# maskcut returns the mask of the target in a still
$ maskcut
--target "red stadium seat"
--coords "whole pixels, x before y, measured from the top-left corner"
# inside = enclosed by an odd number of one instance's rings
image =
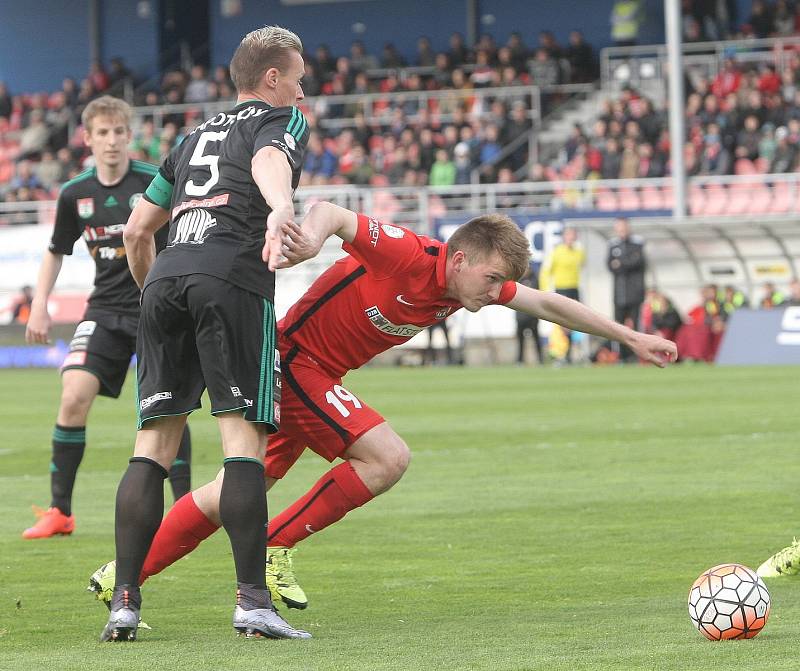
[[[619,209],[619,207],[616,194],[607,189],[598,189],[596,193],[595,202],[597,210],[610,211]]]
[[[674,209],[674,193],[672,185],[669,184],[661,189],[661,194],[663,201],[665,209]]]
[[[688,194],[688,211],[693,215],[698,215],[703,213],[705,204],[705,195],[702,188],[695,186],[690,187]]]
[[[727,191],[723,185],[711,184],[704,189],[704,202],[702,212],[697,213],[711,216],[721,214],[725,212],[727,204]]]
[[[791,211],[793,206],[792,199],[792,188],[790,184],[786,182],[777,182],[773,185],[771,201],[769,205],[768,212],[777,214],[784,213]]]
[[[765,214],[769,212],[771,207],[772,195],[768,187],[764,184],[760,184],[752,189],[749,197],[747,211],[752,214]]]
[[[639,197],[635,189],[629,188],[621,188],[619,191],[619,208],[622,210],[635,210],[640,209],[641,205]]]
[[[738,183],[729,185],[728,192],[729,197],[724,213],[730,215],[734,215],[746,213],[749,209],[751,199],[756,187],[753,183]]]
[[[641,205],[642,209],[650,210],[657,209],[663,209],[665,206],[663,195],[661,190],[656,187],[648,186],[641,189]]]
[[[769,162],[766,158],[760,157],[755,160],[754,164],[758,173],[761,174],[767,174],[769,170]]]

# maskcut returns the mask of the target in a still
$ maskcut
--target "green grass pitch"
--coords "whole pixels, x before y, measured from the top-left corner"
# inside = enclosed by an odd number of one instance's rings
[[[633,669],[708,670],[797,669],[800,664],[800,578],[771,581],[772,613],[764,632],[751,641],[710,643],[691,627],[686,608],[687,588],[705,568],[723,562],[739,562],[754,567],[800,532],[797,498],[800,477],[798,368],[715,368],[697,365],[671,368],[545,369],[526,368],[424,369],[368,369],[349,376],[347,386],[385,415],[413,449],[410,471],[395,488],[299,547],[295,567],[312,603],[307,611],[288,611],[288,620],[313,632],[312,642],[237,640],[231,626],[234,578],[230,549],[224,533],[216,534],[191,555],[144,585],[144,618],[152,627],[134,645],[97,643],[107,612],[83,589],[92,570],[113,557],[114,494],[132,448],[134,412],[130,383],[119,401],[98,399],[89,422],[88,447],[75,492],[76,531],[73,537],[24,542],[19,534],[32,520],[30,504],[48,505],[49,442],[60,390],[54,371],[0,371],[0,671],[259,669],[302,670],[518,670]],[[192,417],[196,485],[212,477],[222,460],[213,421],[204,409]],[[273,513],[305,491],[328,466],[318,456],[308,453],[269,496]]]

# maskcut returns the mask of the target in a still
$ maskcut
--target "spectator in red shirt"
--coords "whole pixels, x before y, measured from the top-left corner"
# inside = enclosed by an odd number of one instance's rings
[[[772,64],[767,64],[762,70],[761,74],[758,80],[757,86],[758,90],[764,94],[773,94],[781,91],[781,79],[776,72],[776,67]]]
[[[713,81],[711,87],[711,92],[719,98],[723,98],[729,94],[737,92],[741,82],[741,74],[733,60],[729,58],[724,61],[723,67]]]

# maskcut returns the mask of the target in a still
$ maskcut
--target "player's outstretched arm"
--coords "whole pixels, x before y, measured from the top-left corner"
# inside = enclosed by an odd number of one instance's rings
[[[44,254],[40,268],[29,317],[26,327],[26,342],[30,344],[43,343],[49,343],[49,331],[51,320],[47,306],[48,300],[60,272],[63,261],[63,255],[54,253],[48,250]]]
[[[166,222],[169,218],[169,211],[142,198],[138,202],[131,213],[123,232],[123,238],[128,264],[132,275],[138,286],[142,289],[146,277],[155,259],[156,253],[155,234]]]
[[[507,303],[508,307],[558,324],[570,330],[575,330],[617,341],[626,345],[640,358],[662,368],[677,359],[677,349],[675,343],[657,336],[640,333],[615,322],[586,306],[578,302],[557,294],[539,291],[517,283],[517,290],[513,299]]]
[[[279,264],[277,268],[286,268],[316,256],[324,243],[331,235],[335,235],[346,242],[351,242],[355,239],[358,228],[358,221],[356,213],[329,202],[319,201],[312,206],[305,217],[301,227],[293,222],[284,226],[284,240],[282,250],[283,261]]]
[[[279,267],[283,237],[283,226],[294,222],[294,207],[292,199],[292,171],[286,155],[275,147],[268,146],[260,149],[253,157],[251,164],[253,178],[271,211],[267,219],[267,229],[265,233],[265,243],[262,253],[262,259],[272,271]]]

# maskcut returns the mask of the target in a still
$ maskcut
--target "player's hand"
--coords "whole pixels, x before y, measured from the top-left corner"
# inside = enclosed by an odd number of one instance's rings
[[[49,334],[49,330],[51,323],[51,319],[46,307],[38,307],[36,303],[31,306],[31,310],[27,324],[25,337],[28,344],[50,344]]]
[[[637,332],[634,337],[628,345],[631,350],[641,359],[662,368],[677,359],[677,348],[674,342],[664,339],[659,336],[639,333]]]
[[[278,264],[278,268],[287,268],[298,264],[317,255],[321,249],[322,241],[308,231],[293,221],[283,225],[282,230],[283,234],[282,261]]]
[[[283,234],[282,230],[284,225],[294,223],[294,209],[292,204],[273,209],[268,216],[267,221],[267,230],[265,234],[265,244],[262,250],[262,260],[267,264],[270,271],[273,271],[277,269],[282,258]]]

